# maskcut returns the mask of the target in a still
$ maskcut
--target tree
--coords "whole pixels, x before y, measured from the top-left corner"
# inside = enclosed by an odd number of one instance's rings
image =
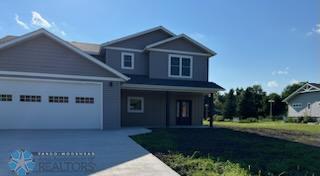
[[[223,114],[224,118],[231,118],[235,116],[236,114],[236,98],[234,94],[234,90],[232,88],[226,96],[226,98],[223,108],[224,106],[223,110]]]
[[[293,84],[286,86],[286,87],[283,91],[281,95],[282,99],[284,99],[294,92],[305,84],[307,83],[305,82],[301,82]]]
[[[239,113],[241,117],[241,118],[256,117],[257,117],[257,110],[255,106],[254,97],[254,91],[252,87],[248,87],[244,92],[240,99],[239,106]]]
[[[266,95],[266,91],[265,93],[260,85],[255,85],[252,87],[254,99],[254,104],[256,111],[257,116],[263,116],[265,115],[263,107],[264,102]]]

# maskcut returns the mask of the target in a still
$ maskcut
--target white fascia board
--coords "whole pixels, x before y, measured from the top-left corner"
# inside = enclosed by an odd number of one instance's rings
[[[44,73],[25,72],[24,72],[6,71],[0,71],[0,75],[13,76],[25,76],[40,77],[53,78],[70,79],[76,79],[93,80],[110,81],[117,81],[124,82],[124,80],[120,78],[106,77],[89,76],[73,75],[56,74]]]
[[[311,92],[320,91],[320,88],[319,88],[308,83],[305,84],[298,89],[283,100],[282,102],[284,102],[288,103],[288,100],[292,98],[294,96],[299,93],[300,89],[301,90],[307,85],[317,89],[318,90],[310,91],[305,91],[300,93],[304,93]]]

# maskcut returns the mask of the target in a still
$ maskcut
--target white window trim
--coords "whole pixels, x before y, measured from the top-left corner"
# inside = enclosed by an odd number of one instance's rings
[[[142,97],[128,97],[127,102],[127,111],[130,113],[144,113],[144,98]],[[141,110],[134,110],[130,109],[130,101],[133,99],[137,99],[141,101]]]
[[[173,54],[169,54],[168,61],[168,77],[179,78],[192,78],[193,72],[193,57],[191,56],[181,55]],[[179,62],[180,66],[179,64],[179,75],[172,75],[171,72],[171,58],[173,57],[178,57],[180,61]],[[182,73],[182,58],[186,58],[190,59],[190,76],[183,76]]]
[[[121,55],[121,68],[124,69],[134,69],[134,53],[122,52]],[[131,56],[131,60],[132,64],[131,67],[126,67],[124,64],[124,56],[127,55]]]

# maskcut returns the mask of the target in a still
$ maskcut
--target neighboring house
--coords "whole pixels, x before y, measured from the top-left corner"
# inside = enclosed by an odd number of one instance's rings
[[[67,42],[47,31],[42,29],[18,37],[8,36],[0,40],[0,129],[101,129],[118,128],[122,126],[137,126],[160,127],[183,125],[201,125],[204,114],[204,96],[215,91],[223,90],[223,88],[212,82],[208,82],[209,58],[216,54],[206,47],[185,35],[176,35],[161,26],[99,45],[79,42]]]
[[[307,83],[293,93],[283,100],[285,102],[288,104],[288,116],[291,117],[302,117],[306,116],[313,117],[320,117],[320,84],[314,83]]]

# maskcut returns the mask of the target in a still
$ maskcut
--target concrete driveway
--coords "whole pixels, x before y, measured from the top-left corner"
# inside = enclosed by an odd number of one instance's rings
[[[104,176],[175,176],[179,175],[158,159],[128,137],[128,136],[148,132],[148,129],[138,128],[135,129],[126,129],[106,131],[17,131],[0,131],[0,175],[15,175],[14,171],[9,171],[8,162],[11,160],[10,155],[13,151],[21,149],[32,152],[33,156],[34,166],[29,175],[43,176],[41,175],[51,176],[91,175]],[[19,162],[20,166],[24,166],[30,161],[26,159]]]

